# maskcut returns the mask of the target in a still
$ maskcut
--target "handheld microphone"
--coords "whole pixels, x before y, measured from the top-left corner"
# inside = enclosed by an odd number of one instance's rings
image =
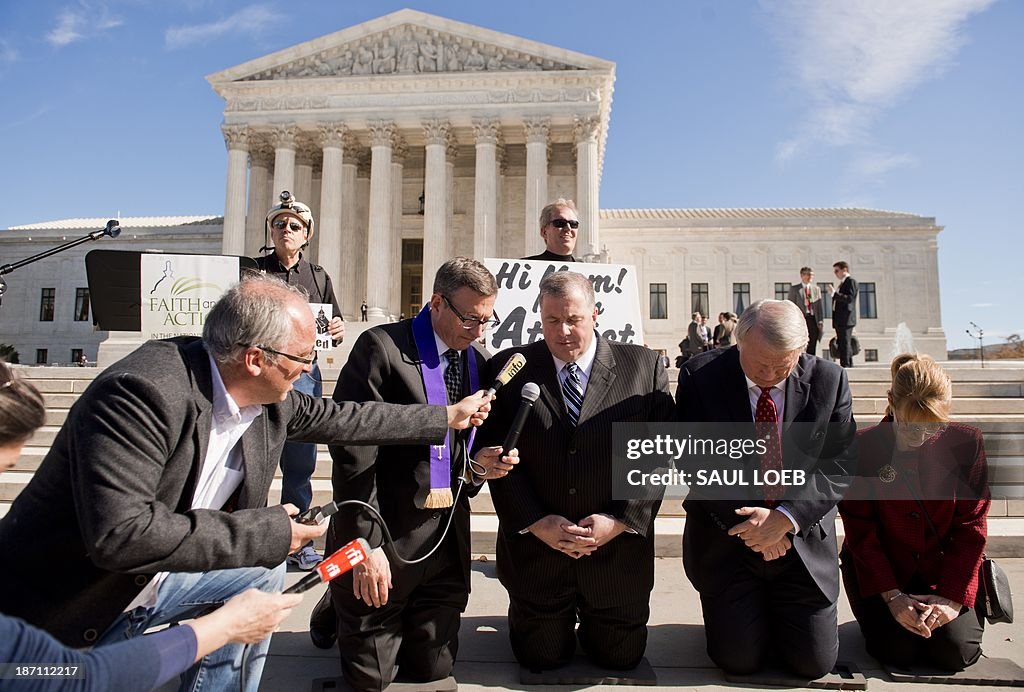
[[[304,525],[318,525],[338,511],[339,507],[337,502],[333,501],[325,505],[310,507],[309,509],[293,517],[293,520]]]
[[[488,395],[493,395],[505,384],[510,380],[525,366],[526,362],[525,356],[520,353],[516,353],[509,359],[498,374],[493,384],[487,391]]]
[[[304,577],[294,585],[284,591],[285,594],[302,593],[322,583],[327,583],[366,560],[371,550],[366,540],[362,538],[357,538],[344,546],[326,559],[319,563],[314,571]]]
[[[539,386],[532,382],[528,382],[523,387],[521,394],[522,397],[519,409],[518,409],[502,446],[504,454],[515,447],[524,424],[534,403],[540,395]]]

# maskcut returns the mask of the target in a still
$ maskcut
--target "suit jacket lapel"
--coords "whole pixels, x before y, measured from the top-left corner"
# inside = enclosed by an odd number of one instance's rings
[[[595,333],[594,337],[597,341],[597,348],[585,394],[577,427],[583,424],[586,420],[605,408],[605,398],[616,376],[612,369],[616,363],[611,348],[606,341]]]
[[[192,397],[197,410],[196,424],[193,434],[193,442],[195,453],[188,479],[188,484],[185,495],[191,501],[195,491],[195,486],[208,450],[212,423],[213,390],[210,359],[199,339],[183,347],[193,379],[193,387],[197,395]]]
[[[786,381],[785,405],[783,417],[784,421],[783,429],[787,429],[796,420],[798,413],[804,409],[808,400],[809,386],[805,376],[804,359],[803,354]]]
[[[734,373],[729,382],[724,383],[728,392],[724,399],[729,402],[729,416],[727,420],[747,422],[753,422],[754,418],[750,403],[750,395],[745,376],[739,361],[739,352],[737,347],[733,345],[723,357],[732,359],[730,370]]]
[[[243,435],[240,441],[244,474],[243,483],[239,497],[238,506],[243,507],[258,507],[266,505],[266,498],[255,502],[249,498],[256,498],[261,489],[269,486],[266,477],[267,472],[272,474],[277,465],[267,464],[267,451],[269,447],[269,442],[267,438],[267,415],[265,409],[252,423]]]
[[[552,413],[552,417],[563,425],[567,425],[566,412],[559,379],[552,356],[545,343],[541,340],[535,343],[533,348],[524,353],[528,363],[537,363],[535,371],[537,378],[537,383],[541,392],[541,397]]]

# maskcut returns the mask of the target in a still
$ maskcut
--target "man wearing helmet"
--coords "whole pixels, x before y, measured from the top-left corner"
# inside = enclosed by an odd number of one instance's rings
[[[345,327],[330,277],[323,267],[311,263],[303,257],[302,250],[307,247],[314,230],[314,221],[309,207],[295,199],[291,192],[283,191],[280,196],[281,204],[271,209],[266,218],[266,232],[274,253],[256,258],[260,271],[275,276],[288,283],[304,289],[311,303],[330,303],[333,307],[332,319],[328,322],[328,331],[335,342],[343,339]],[[303,512],[310,506],[312,499],[311,477],[316,465],[316,445],[311,443],[287,442],[281,454],[280,465],[282,476],[282,503],[292,503]],[[319,366],[314,362],[312,370],[302,375],[294,384],[294,389],[318,398],[322,396],[322,385]],[[310,542],[288,558],[288,562],[304,570],[312,570],[322,559]]]

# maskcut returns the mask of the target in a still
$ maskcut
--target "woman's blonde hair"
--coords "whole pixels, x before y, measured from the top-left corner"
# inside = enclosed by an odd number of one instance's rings
[[[950,377],[930,356],[906,353],[899,355],[892,361],[891,368],[892,385],[890,391],[890,408],[895,410],[900,419],[917,422],[947,422],[950,417],[952,386]]]

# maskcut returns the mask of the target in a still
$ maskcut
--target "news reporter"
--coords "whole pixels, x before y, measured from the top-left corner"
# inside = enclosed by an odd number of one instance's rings
[[[228,643],[253,644],[269,636],[301,600],[299,595],[273,594],[249,590],[233,598],[221,608],[190,623],[148,636],[86,651],[66,647],[44,631],[31,626],[19,619],[0,614],[0,661],[14,663],[44,663],[48,666],[78,666],[85,677],[78,679],[58,678],[23,680],[17,689],[32,690],[148,690],[161,685],[182,672],[206,655]],[[33,384],[15,377],[8,365],[0,361],[0,472],[8,470],[15,465],[26,442],[45,419],[45,403]]]
[[[985,452],[981,432],[974,427],[950,422],[952,388],[949,376],[928,356],[904,354],[893,360],[888,412],[880,424],[858,434],[861,474],[839,507],[846,533],[841,559],[846,592],[870,654],[881,661],[905,666],[928,665],[956,672],[974,664],[980,656],[985,617],[976,606],[980,568],[987,535],[986,517],[990,503]]]

